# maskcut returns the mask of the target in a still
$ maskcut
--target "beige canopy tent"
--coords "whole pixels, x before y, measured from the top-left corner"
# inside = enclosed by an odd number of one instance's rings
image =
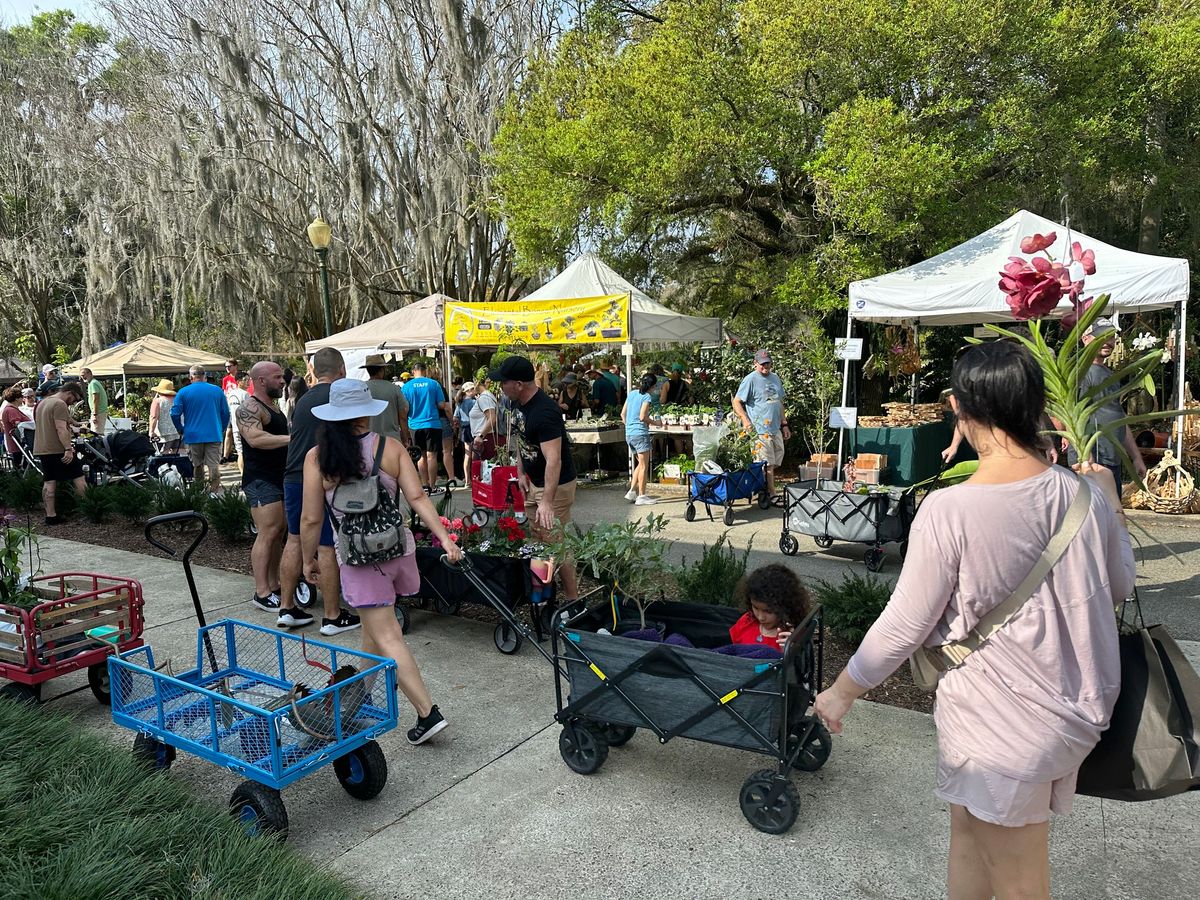
[[[122,397],[127,393],[125,381],[129,377],[175,376],[184,373],[192,366],[198,364],[213,372],[222,373],[225,358],[154,335],[148,335],[88,356],[61,367],[60,372],[65,375],[78,375],[82,369],[89,368],[96,377],[122,377]]]

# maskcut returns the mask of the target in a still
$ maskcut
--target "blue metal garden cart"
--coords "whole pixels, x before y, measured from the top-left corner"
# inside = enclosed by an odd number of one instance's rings
[[[711,505],[724,506],[723,522],[727,526],[733,526],[733,505],[735,501],[745,499],[753,503],[757,501],[759,508],[764,510],[770,507],[771,499],[766,489],[765,462],[753,462],[747,468],[715,474],[697,471],[688,473],[688,501],[685,513],[686,520],[690,522],[696,518],[696,503],[703,503],[711,521],[712,517]]]
[[[253,833],[267,832],[286,839],[288,824],[280,790],[330,762],[341,785],[352,797],[365,800],[377,796],[387,781],[387,762],[375,738],[397,726],[396,666],[393,660],[234,620],[205,623],[189,561],[208,531],[207,521],[198,513],[187,511],[153,518],[145,525],[149,542],[173,555],[175,551],[153,538],[152,529],[166,523],[198,519],[201,529],[183,555],[184,569],[199,623],[195,668],[175,673],[169,660],[157,665],[151,647],[145,646],[109,659],[113,722],[137,732],[133,749],[135,757],[155,769],[167,769],[181,749],[245,777],[230,799],[231,812]]]

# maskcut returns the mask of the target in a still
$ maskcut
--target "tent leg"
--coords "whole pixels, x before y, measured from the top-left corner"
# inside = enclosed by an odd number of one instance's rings
[[[129,418],[128,405],[127,380],[123,370],[122,375],[122,391],[123,409],[124,417]]]
[[[846,407],[848,396],[848,387],[850,371],[850,361],[847,357],[843,363],[843,381],[841,397],[841,406]],[[838,461],[834,474],[835,480],[842,468],[845,437],[845,428],[841,427],[839,431],[838,444]],[[848,340],[852,337],[853,319],[848,307],[847,316],[847,323],[846,336]]]
[[[1177,381],[1177,409],[1183,409],[1185,404],[1186,384],[1186,354],[1187,302],[1186,298],[1180,303],[1180,325],[1178,334],[1176,371]],[[1181,466],[1184,461],[1184,435],[1185,417],[1178,415],[1175,419],[1175,452]],[[1178,492],[1181,474],[1177,472],[1176,492]]]
[[[632,366],[633,354],[632,335],[630,335],[630,342],[623,346],[624,351],[627,385],[627,397],[634,384]],[[631,482],[634,473],[635,463],[634,454],[631,446],[627,445],[627,451],[628,471]]]

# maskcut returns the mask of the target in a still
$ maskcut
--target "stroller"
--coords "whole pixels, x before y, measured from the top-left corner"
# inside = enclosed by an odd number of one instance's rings
[[[87,467],[87,480],[89,484],[98,485],[123,479],[136,483],[147,476],[150,458],[154,455],[154,449],[147,435],[132,431],[115,431],[108,434],[77,439],[76,444]]]

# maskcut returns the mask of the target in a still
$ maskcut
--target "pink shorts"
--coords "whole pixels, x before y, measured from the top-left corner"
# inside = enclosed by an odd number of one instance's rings
[[[355,608],[393,606],[396,596],[405,596],[415,594],[420,586],[420,576],[417,566],[415,553],[411,552],[404,556],[381,563],[363,566],[342,564],[340,569],[343,598],[350,607]]]
[[[1050,813],[1065,814],[1071,812],[1078,771],[1050,782],[1025,782],[999,773],[940,748],[938,762],[935,795],[945,802],[962,806],[978,819],[1001,826],[1016,827],[1049,821]]]

